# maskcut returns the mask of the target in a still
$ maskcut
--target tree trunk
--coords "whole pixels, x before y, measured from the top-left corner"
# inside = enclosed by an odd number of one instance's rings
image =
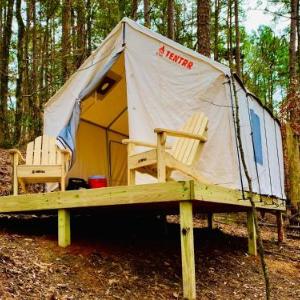
[[[167,7],[168,27],[168,37],[173,40],[174,40],[175,36],[174,25],[174,0],[168,0],[167,3]]]
[[[86,4],[87,16],[87,22],[86,20],[87,27],[86,31],[87,39],[86,37],[87,47],[87,56],[89,56],[91,54],[92,50],[92,11],[91,0],[87,0]]]
[[[131,18],[136,21],[137,19],[137,14],[139,1],[137,0],[132,0],[131,14]]]
[[[145,27],[146,27],[150,28],[151,24],[150,23],[150,7],[149,0],[145,0],[143,1],[144,3],[144,23]]]
[[[234,0],[234,5],[235,23],[235,32],[236,44],[235,55],[236,67],[236,71],[237,75],[241,78],[241,64],[240,45],[240,39],[239,20],[239,0]]]
[[[38,42],[39,42],[37,30],[36,6],[36,0],[31,0],[30,4],[30,8],[32,17],[32,42],[31,40],[32,46],[32,67],[31,76],[32,88],[30,98],[33,105],[32,119],[31,119],[33,126],[33,130],[31,138],[40,135],[42,131],[41,125],[40,102],[38,91]]]
[[[23,113],[23,97],[22,92],[23,94],[22,86],[23,82],[24,64],[24,39],[25,27],[22,16],[21,11],[21,0],[16,0],[16,17],[18,25],[18,34],[17,51],[18,73],[18,77],[16,81],[16,111],[15,115],[14,134],[14,144],[19,144],[21,137],[21,131],[23,123],[22,117]]]
[[[297,12],[298,0],[291,0],[291,13],[290,34],[289,55],[289,68],[290,82],[290,86],[293,86],[297,77],[297,71],[296,67],[297,57],[296,47],[297,33]]]
[[[85,58],[85,54],[86,50],[85,47],[86,43],[85,42],[86,38],[85,25],[86,20],[85,19],[85,5],[83,0],[76,0],[76,7],[75,7],[77,14],[77,25],[76,32],[77,43],[76,56],[76,68],[78,68],[83,62]]]
[[[218,49],[219,39],[219,23],[220,5],[220,0],[215,0],[215,11],[214,28],[214,60],[219,61],[219,53]]]
[[[3,28],[3,32],[1,49],[0,72],[0,131],[2,132],[3,136],[2,144],[7,144],[10,139],[9,136],[9,131],[7,110],[8,106],[8,95],[9,89],[8,91],[9,73],[9,59],[10,47],[12,32],[13,9],[14,5],[14,0],[8,0],[6,6],[2,8],[6,10],[4,15],[3,22],[4,20]]]
[[[209,57],[210,55],[210,1],[208,0],[198,0],[197,3],[197,34],[198,48],[198,52],[204,55]]]
[[[228,0],[227,15],[227,49],[229,66],[232,70],[233,68],[233,63],[232,54],[233,56],[232,49],[232,0]]]
[[[61,53],[62,65],[62,82],[65,82],[68,78],[70,74],[70,69],[69,62],[70,58],[69,55],[71,48],[70,26],[71,20],[71,0],[63,0],[62,13],[62,37],[61,41],[62,47]]]
[[[297,66],[298,64],[298,82],[300,82],[300,12],[300,1],[297,1],[297,10],[296,14],[297,28],[297,41],[298,39],[297,47],[298,61]]]

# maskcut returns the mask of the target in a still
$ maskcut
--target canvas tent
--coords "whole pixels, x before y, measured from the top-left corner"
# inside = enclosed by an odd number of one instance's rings
[[[121,144],[121,140],[128,137],[149,142],[156,142],[153,129],[157,127],[179,129],[189,116],[196,111],[203,111],[209,118],[208,140],[196,166],[199,174],[214,184],[242,190],[248,189],[237,146],[236,128],[233,117],[235,113],[232,82],[234,79],[239,99],[241,132],[248,169],[253,180],[254,192],[285,198],[284,186],[283,154],[279,124],[273,117],[260,103],[256,97],[247,91],[240,80],[232,75],[227,67],[195,52],[144,27],[125,17],[107,37],[98,48],[69,79],[63,86],[46,104],[44,116],[44,133],[57,137],[60,144],[71,149],[73,153],[73,165],[68,175],[83,178],[97,174],[103,174],[109,177],[111,185],[126,185],[126,164],[127,155],[125,146]],[[156,181],[148,175],[138,174],[137,183],[146,183]],[[174,179],[181,179],[183,175],[174,173]],[[171,139],[167,142],[171,144],[175,141]]]

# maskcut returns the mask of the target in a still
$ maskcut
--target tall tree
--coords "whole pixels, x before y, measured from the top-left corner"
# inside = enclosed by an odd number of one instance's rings
[[[298,40],[297,47],[297,51],[296,49],[298,56],[297,60],[298,72],[298,82],[300,82],[300,1],[297,1],[297,10],[296,14],[297,32],[297,42]]]
[[[62,36],[61,41],[62,47],[61,45],[62,69],[62,81],[66,81],[70,74],[70,63],[69,65],[70,56],[69,56],[71,48],[71,37],[70,33],[71,31],[70,27],[71,21],[71,0],[63,0],[62,9]]]
[[[76,14],[77,16],[76,37],[76,42],[77,40],[76,47],[77,45],[76,54],[76,68],[78,68],[83,62],[85,58],[86,50],[86,40],[85,21],[86,23],[85,16],[85,12],[86,14],[84,0],[76,0],[75,7]]]
[[[21,136],[22,121],[23,101],[23,97],[22,93],[23,93],[22,87],[23,83],[24,63],[24,43],[25,31],[25,27],[22,16],[21,9],[21,0],[16,0],[16,17],[18,25],[18,30],[17,53],[18,73],[18,77],[16,83],[16,107],[14,135],[14,144],[19,144]]]
[[[297,63],[297,49],[296,45],[297,39],[297,16],[298,0],[291,0],[291,15],[290,30],[290,34],[289,55],[289,66],[290,82],[292,86],[295,82],[297,77],[297,67],[296,69]]]
[[[168,25],[168,37],[173,40],[174,40],[175,36],[174,25],[174,0],[168,0],[167,3],[167,7]]]
[[[239,19],[239,0],[234,0],[234,5],[235,23],[235,56],[236,68],[236,72],[239,77],[241,77],[241,62],[240,43],[240,38]]]
[[[2,10],[3,28],[1,42],[0,48],[1,46],[0,69],[0,126],[0,130],[3,135],[3,142],[9,141],[9,127],[7,123],[8,121],[8,96],[9,89],[8,91],[9,77],[9,68],[10,48],[12,32],[13,9],[14,5],[14,0],[8,0],[5,6],[2,6]]]
[[[136,21],[137,19],[137,14],[139,1],[137,0],[132,0],[131,13],[131,18]]]
[[[210,0],[198,0],[197,3],[197,36],[198,52],[204,55],[209,57],[210,55]]]
[[[227,13],[227,48],[229,67],[232,68],[233,68],[233,57],[232,34],[232,0],[228,0]]]
[[[149,28],[150,28],[150,5],[149,0],[143,0],[144,6],[144,25]]]
[[[31,27],[31,31],[32,59],[30,79],[31,79],[31,93],[29,97],[30,102],[32,110],[31,119],[31,137],[36,136],[41,134],[42,130],[41,125],[40,104],[40,100],[38,96],[38,58],[38,50],[39,52],[38,45],[39,41],[38,36],[38,26],[36,8],[36,0],[30,0],[30,5]]]
[[[91,54],[92,50],[92,13],[92,7],[91,0],[87,0],[86,3],[87,18],[86,21],[86,35],[87,35],[86,40],[87,46],[86,44],[87,52],[87,56],[89,56]]]
[[[214,5],[215,9],[214,14],[214,60],[219,61],[219,18],[221,6],[221,1],[219,0],[215,0],[215,4]]]

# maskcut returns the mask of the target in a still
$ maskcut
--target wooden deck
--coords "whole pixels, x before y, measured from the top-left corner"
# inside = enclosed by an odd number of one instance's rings
[[[65,209],[95,207],[150,204],[174,204],[178,206],[178,202],[185,201],[192,201],[196,209],[213,212],[232,211],[248,211],[251,205],[249,200],[243,200],[241,191],[226,188],[214,185],[207,185],[190,181],[184,181],[182,182],[174,182],[129,186],[121,186],[96,189],[69,191],[34,194],[26,194],[14,196],[8,196],[0,197],[0,213],[5,213],[33,211],[39,211]],[[255,199],[256,207],[260,209],[285,211],[285,201],[280,199],[263,196],[255,195]],[[244,197],[247,198],[247,192]]]
[[[256,234],[253,220],[253,216],[250,209],[251,205],[246,192],[243,200],[241,191],[226,188],[214,185],[208,185],[191,181],[185,181],[183,182],[174,182],[129,186],[122,186],[97,189],[57,192],[37,194],[28,194],[13,196],[8,196],[0,197],[0,213],[8,213],[49,211],[54,210],[58,211],[58,244],[63,247],[70,245],[71,241],[70,215],[72,210],[85,209],[111,209],[113,214],[113,208],[126,209],[142,208],[140,209],[156,208],[162,213],[176,212],[180,214],[180,227],[182,262],[182,270],[184,297],[186,299],[196,299],[195,272],[194,244],[193,231],[193,213],[197,212],[208,213],[210,217],[210,223],[212,223],[212,214],[218,212],[247,212],[249,238],[248,239],[248,248],[249,254],[257,255],[256,238]],[[255,204],[258,209],[267,210],[275,213],[281,218],[281,212],[286,210],[285,200],[265,196],[255,195]]]

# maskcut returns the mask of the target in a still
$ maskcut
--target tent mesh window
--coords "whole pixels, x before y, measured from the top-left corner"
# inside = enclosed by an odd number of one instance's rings
[[[251,124],[251,128],[253,137],[254,155],[256,163],[263,165],[263,160],[262,145],[261,130],[260,119],[258,115],[251,109],[250,108]]]

